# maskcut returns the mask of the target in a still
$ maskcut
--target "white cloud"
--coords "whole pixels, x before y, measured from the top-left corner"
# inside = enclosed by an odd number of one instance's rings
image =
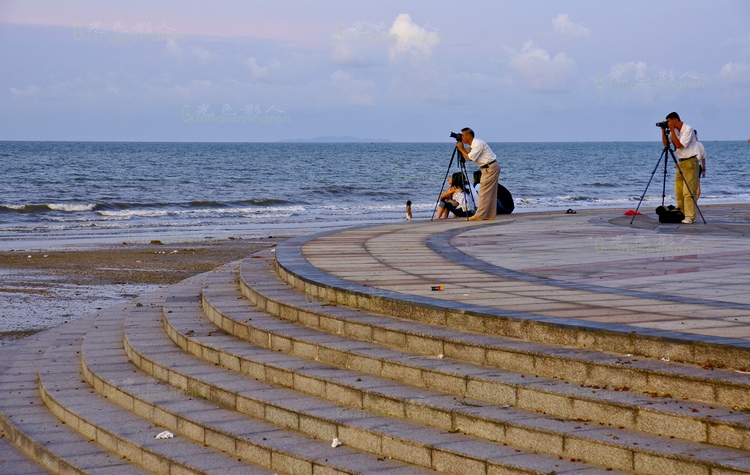
[[[261,65],[255,57],[251,57],[246,60],[246,65],[250,68],[252,75],[253,79],[259,79],[264,78],[268,76],[270,70],[278,68],[280,66],[280,62],[275,59],[271,60],[264,66]]]
[[[583,24],[576,24],[571,21],[567,13],[565,14],[560,14],[552,20],[555,32],[560,34],[569,39],[576,39],[589,36],[590,32],[591,31],[581,25]]]
[[[170,38],[167,41],[166,46],[167,54],[179,58],[182,56],[182,50],[179,45],[176,39]]]
[[[731,62],[723,65],[719,73],[720,77],[721,77],[733,84],[750,84],[750,65],[736,62]]]
[[[413,23],[409,14],[399,14],[395,20],[388,33],[395,38],[395,42],[391,47],[390,54],[392,59],[401,54],[405,54],[415,57],[429,57],[432,52],[432,48],[439,43],[439,37],[436,32],[428,30]]]
[[[205,63],[216,57],[216,55],[203,47],[197,46],[189,47],[189,55],[197,58],[200,62]],[[166,44],[166,51],[168,55],[180,59],[182,59],[184,55],[184,51],[175,38],[168,38]]]
[[[345,43],[341,40],[337,40],[333,48],[332,59],[335,64],[342,65],[360,65],[365,63],[363,55],[359,52],[354,50],[351,45]]]
[[[338,70],[331,75],[331,80],[337,88],[345,94],[347,103],[351,105],[362,106],[367,106],[374,105],[375,101],[374,93],[375,85],[372,81],[366,80],[359,80],[351,78],[348,73]]]
[[[213,84],[210,80],[192,80],[191,83],[192,88],[196,89],[200,88],[201,89],[207,89],[211,88]]]
[[[202,62],[207,62],[213,58],[215,55],[208,50],[204,48],[196,46],[192,49],[191,54],[196,57]]]
[[[250,69],[252,73],[253,78],[258,78],[265,77],[268,73],[268,67],[262,67],[257,61],[255,57],[249,57],[246,62],[247,65]]]
[[[18,89],[14,87],[9,88],[10,92],[14,97],[25,98],[29,98],[37,96],[40,92],[40,88],[36,85],[32,85],[22,89]]]
[[[397,16],[390,27],[382,22],[377,24],[359,21],[346,28],[341,24],[332,36],[332,42],[331,57],[334,64],[342,66],[361,66],[381,63],[385,58],[388,53],[392,61],[402,56],[410,60],[418,60],[430,57],[434,48],[440,41],[437,31],[428,25],[420,26],[413,22],[410,15],[405,13]]]
[[[527,41],[519,53],[509,49],[512,55],[510,65],[516,76],[522,80],[524,85],[530,90],[538,92],[559,92],[565,89],[574,69],[574,61],[563,52],[558,53],[553,57],[544,49],[536,47],[532,41]]]
[[[362,40],[350,39],[336,39],[332,52],[332,60],[334,64],[342,66],[354,66],[356,67],[382,63],[385,56],[384,42],[376,43],[368,43]]]

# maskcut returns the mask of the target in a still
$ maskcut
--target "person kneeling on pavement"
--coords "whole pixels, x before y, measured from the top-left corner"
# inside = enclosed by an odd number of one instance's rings
[[[456,172],[449,177],[449,181],[450,187],[440,196],[439,209],[436,219],[444,218],[448,218],[450,213],[457,217],[468,217],[473,215],[476,208],[476,204],[478,200],[477,194],[465,179],[464,175],[460,172]]]

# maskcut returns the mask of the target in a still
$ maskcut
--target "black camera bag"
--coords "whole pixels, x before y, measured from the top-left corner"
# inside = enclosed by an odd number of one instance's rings
[[[667,207],[663,206],[656,207],[656,212],[659,217],[659,223],[680,223],[685,217],[681,210],[671,205]]]

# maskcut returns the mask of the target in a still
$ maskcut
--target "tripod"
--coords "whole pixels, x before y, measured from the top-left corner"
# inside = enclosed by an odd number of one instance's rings
[[[662,198],[661,205],[664,206],[666,192],[667,170],[667,156],[670,156],[678,172],[687,185],[687,181],[682,171],[679,166],[669,141],[668,132],[667,134],[667,144],[665,145],[643,193],[641,197],[638,205],[634,213],[630,223],[632,225],[651,182],[652,181],[662,159],[664,159],[663,174],[663,179]],[[704,224],[706,224],[705,218],[704,218],[693,193],[693,190],[688,186],[688,190],[698,212],[699,213]]]
[[[448,176],[452,167],[454,159],[458,153],[458,167],[464,178],[464,183],[471,187],[465,162],[466,160],[458,151],[458,144],[456,144],[453,151],[438,197],[431,219],[431,221],[434,220],[436,212],[440,202],[440,197],[442,196]],[[474,194],[469,190],[467,198],[471,201],[471,205],[475,208],[476,204],[474,201]],[[470,217],[467,211],[466,221]]]

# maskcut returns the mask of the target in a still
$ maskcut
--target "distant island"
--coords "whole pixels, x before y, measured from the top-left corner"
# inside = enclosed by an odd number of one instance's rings
[[[361,138],[346,136],[321,136],[309,139],[300,139],[302,138],[295,139],[281,140],[280,142],[321,143],[328,143],[332,142],[343,143],[361,143],[368,142],[366,143],[379,142],[390,142],[389,140],[383,139]]]

